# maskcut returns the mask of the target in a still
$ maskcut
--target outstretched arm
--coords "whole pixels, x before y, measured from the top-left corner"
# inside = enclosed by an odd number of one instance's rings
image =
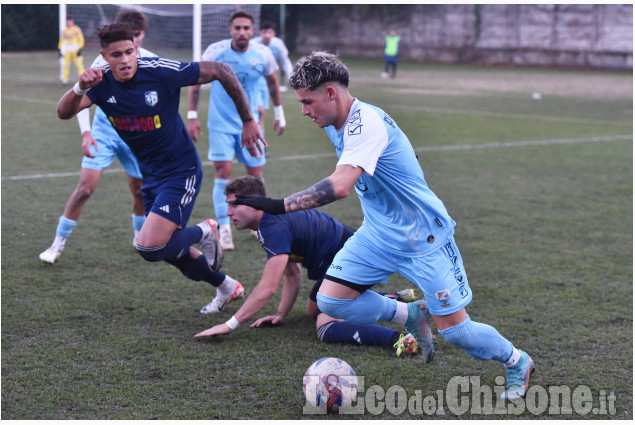
[[[236,199],[231,202],[235,205],[246,205],[256,209],[264,211],[270,214],[280,214],[319,207],[348,196],[363,171],[362,167],[354,167],[350,165],[339,165],[332,175],[315,184],[309,188],[291,195],[283,199],[273,199],[261,196],[240,195],[236,195]]]
[[[280,323],[286,318],[297,298],[302,280],[302,272],[300,264],[298,263],[289,262],[284,272],[283,285],[281,300],[278,309],[277,314],[266,316],[255,321],[250,327],[258,327],[266,323],[276,325]]]
[[[269,300],[275,293],[289,259],[289,254],[280,254],[269,259],[266,264],[260,281],[252,291],[247,299],[233,317],[239,323],[243,323],[263,308]],[[196,335],[195,338],[226,334],[231,333],[232,329],[225,323],[213,327]]]
[[[198,84],[203,84],[218,80],[221,84],[227,93],[233,100],[239,115],[243,123],[242,138],[242,142],[241,147],[246,146],[252,156],[258,157],[265,152],[257,141],[261,140],[266,147],[267,143],[260,133],[260,129],[257,122],[253,119],[247,97],[231,66],[225,63],[210,61],[201,61],[199,64],[200,72]],[[196,105],[191,105],[195,98],[189,98],[191,111],[196,110]],[[192,96],[196,96],[196,102],[198,102],[198,94],[194,91],[188,92],[188,98],[192,92]]]

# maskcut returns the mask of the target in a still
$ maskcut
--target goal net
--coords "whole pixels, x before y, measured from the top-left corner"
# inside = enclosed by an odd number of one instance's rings
[[[190,61],[200,57],[200,52],[194,37],[194,5],[190,4],[175,5],[171,4],[108,5],[104,4],[67,4],[65,8],[66,14],[72,16],[75,22],[83,31],[87,48],[98,50],[99,46],[97,31],[100,26],[112,23],[121,8],[133,8],[145,14],[148,24],[148,30],[142,46],[161,56],[179,60]],[[200,9],[200,47],[203,51],[209,44],[229,37],[229,18],[234,11],[242,10],[254,16],[254,25],[257,33],[259,28],[261,5],[257,4],[229,4],[225,5],[209,4],[201,4]]]

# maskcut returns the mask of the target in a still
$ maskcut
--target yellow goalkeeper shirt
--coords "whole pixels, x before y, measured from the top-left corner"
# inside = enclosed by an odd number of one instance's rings
[[[62,50],[64,54],[64,52],[69,52],[76,51],[84,47],[84,39],[83,34],[80,28],[76,25],[72,25],[72,26],[64,28],[58,44],[58,50]]]

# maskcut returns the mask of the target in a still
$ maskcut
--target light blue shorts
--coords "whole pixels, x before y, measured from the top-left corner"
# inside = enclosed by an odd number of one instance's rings
[[[260,158],[253,158],[246,147],[241,148],[241,134],[231,134],[209,131],[209,144],[208,159],[214,161],[232,161],[235,155],[238,161],[248,167],[258,167],[264,165],[266,162],[266,156],[261,154]],[[264,146],[260,140],[259,142],[263,150],[264,152]]]
[[[452,236],[437,250],[428,255],[414,258],[397,255],[382,251],[380,247],[370,247],[362,243],[353,235],[335,257],[327,272],[325,279],[330,279],[343,284],[349,282],[358,285],[371,285],[379,283],[386,283],[389,276],[396,273],[405,277],[422,290],[427,301],[432,315],[446,315],[456,312],[468,305],[472,298],[472,294],[463,265],[463,260]]]
[[[132,177],[141,179],[142,177],[136,158],[128,146],[116,133],[109,122],[108,125],[109,129],[102,131],[99,126],[94,125],[91,131],[92,136],[97,142],[98,147],[97,151],[92,144],[89,151],[96,157],[92,158],[84,156],[80,167],[97,170],[104,170],[110,166],[116,156],[126,173]]]

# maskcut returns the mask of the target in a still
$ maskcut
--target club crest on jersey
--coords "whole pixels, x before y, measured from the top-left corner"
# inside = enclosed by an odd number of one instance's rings
[[[155,106],[158,102],[158,93],[155,91],[150,91],[145,93],[145,103],[151,107]]]

